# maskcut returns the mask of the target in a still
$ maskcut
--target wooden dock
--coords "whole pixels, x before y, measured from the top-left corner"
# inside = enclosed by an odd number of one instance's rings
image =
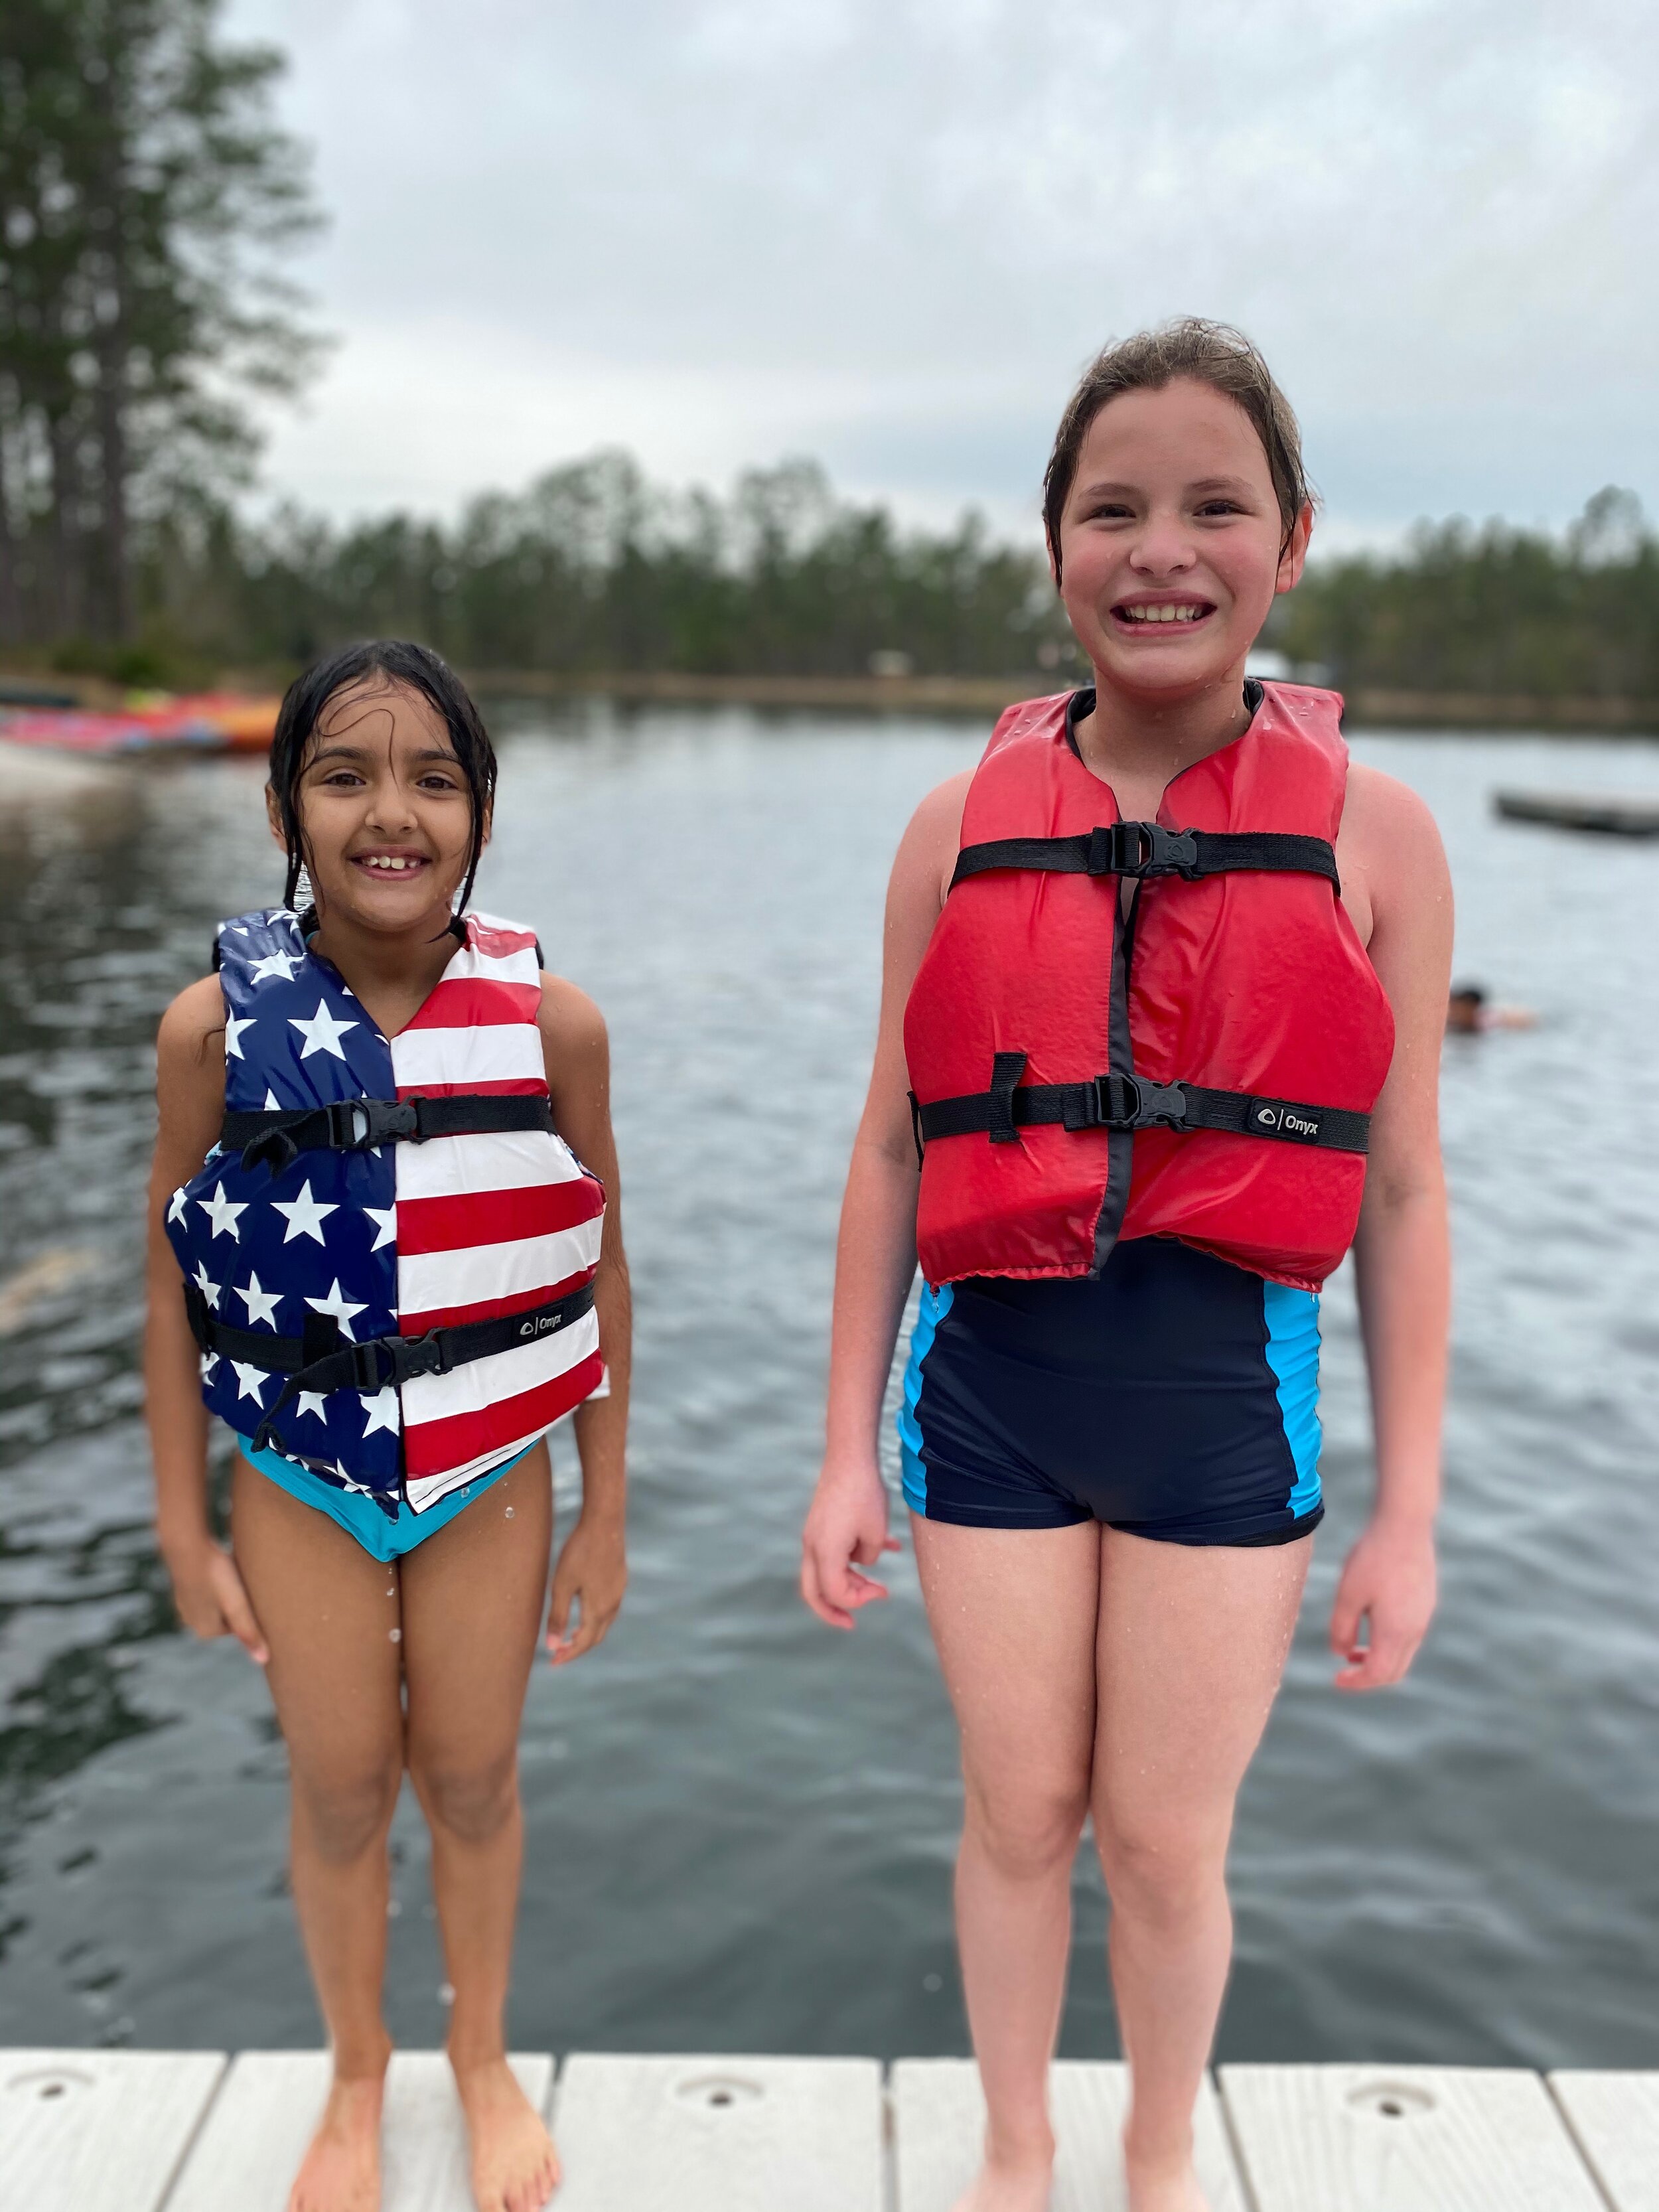
[[[1200,2163],[1213,2212],[1659,2212],[1659,2074],[1405,2067],[1230,2065],[1206,2087],[1198,2113]],[[552,2118],[566,2169],[556,2212],[948,2212],[972,2173],[982,2115],[973,2067],[961,2059],[902,2060],[886,2073],[875,2060],[576,2056],[514,2059],[527,2094]],[[0,2051],[0,2207],[14,2212],[279,2212],[327,2084],[327,2060],[320,2052],[222,2053]],[[441,2054],[413,2052],[395,2058],[389,2083],[384,2212],[471,2212],[460,2118]],[[1053,2102],[1060,2151],[1051,2212],[1122,2212],[1115,2149],[1127,2084],[1121,2064],[1060,2061],[1054,2069]]]
[[[1640,837],[1659,836],[1659,794],[1629,795],[1539,792],[1499,789],[1493,793],[1493,809],[1500,817],[1601,835]]]

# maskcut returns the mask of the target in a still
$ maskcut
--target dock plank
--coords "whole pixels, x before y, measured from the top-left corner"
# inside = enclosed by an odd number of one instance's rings
[[[554,2126],[567,2178],[556,2202],[559,2212],[882,2212],[884,2194],[883,2083],[879,2064],[868,2059],[615,2057],[586,2054],[568,2057],[560,2075]]]
[[[951,2212],[975,2177],[982,2142],[985,2110],[976,2069],[970,2060],[913,2059],[898,2062],[892,2073],[897,2212]],[[1056,2061],[1050,2071],[1050,2103],[1059,2149],[1050,2212],[1123,2212],[1126,2203],[1119,2145],[1127,2101],[1127,2070],[1122,2063]],[[1214,2087],[1206,2078],[1195,2115],[1198,2170],[1212,2212],[1244,2212],[1245,2204]]]
[[[284,2212],[289,2191],[324,2102],[331,2074],[326,2052],[274,2051],[244,2053],[234,2061],[165,2210],[174,2212]],[[383,2212],[473,2212],[462,2117],[446,2059],[439,2052],[398,2052],[389,2071],[384,2128]],[[545,2112],[552,2087],[554,2061],[544,2055],[514,2055],[510,2063],[532,2102]]]
[[[1606,2212],[1606,2207],[1540,2078],[1516,2069],[1407,2067],[1231,2065],[1220,2069],[1223,2095],[1256,2212]]]
[[[0,2052],[0,2205],[35,2212],[157,2212],[224,2070],[225,2057],[216,2052],[166,2053],[22,2049]]]
[[[1659,2073],[1574,2070],[1553,2072],[1548,2083],[1587,2161],[1616,2212],[1659,2212]]]

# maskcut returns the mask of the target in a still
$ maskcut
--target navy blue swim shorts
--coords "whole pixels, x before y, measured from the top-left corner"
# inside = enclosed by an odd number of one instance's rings
[[[1098,1278],[1028,1281],[994,1278],[924,1287],[898,1416],[905,1498],[914,1512],[934,1521],[999,1528],[1057,1528],[1092,1520],[1147,1538],[1197,1546],[1273,1545],[1305,1536],[1321,1522],[1318,1299],[1167,1239],[1146,1237],[1117,1244]]]

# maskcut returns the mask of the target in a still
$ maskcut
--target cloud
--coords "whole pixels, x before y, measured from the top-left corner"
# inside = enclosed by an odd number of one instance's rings
[[[1401,0],[1185,2],[1158,11],[1073,0],[646,0],[602,10],[569,0],[233,0],[232,27],[275,38],[293,57],[283,112],[313,143],[335,228],[314,267],[325,318],[346,341],[307,417],[277,425],[269,476],[337,510],[405,500],[435,507],[605,441],[625,442],[670,477],[722,477],[745,462],[811,450],[848,484],[931,513],[979,500],[1006,521],[1030,517],[1051,424],[1079,365],[1106,337],[1182,310],[1238,319],[1261,342],[1305,419],[1311,462],[1341,528],[1389,529],[1425,510],[1563,518],[1608,479],[1659,488],[1659,439],[1647,398],[1659,356],[1650,242],[1659,230],[1659,14],[1610,0]]]

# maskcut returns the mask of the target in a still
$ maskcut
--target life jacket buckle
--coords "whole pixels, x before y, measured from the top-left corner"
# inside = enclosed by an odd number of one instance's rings
[[[1178,874],[1193,880],[1200,871],[1195,833],[1172,830],[1156,822],[1121,820],[1107,827],[1097,826],[1091,834],[1087,871],[1091,876],[1109,874],[1132,878]]]
[[[387,1141],[422,1141],[417,1099],[398,1101],[362,1097],[334,1102],[328,1107],[331,1141],[336,1149],[358,1151],[378,1147]]]
[[[1187,1109],[1186,1095],[1181,1085],[1158,1085],[1130,1074],[1110,1073],[1096,1078],[1092,1086],[1098,1126],[1116,1130],[1136,1130],[1158,1125],[1178,1129],[1185,1125]]]
[[[446,1330],[438,1328],[418,1338],[385,1340],[392,1347],[392,1380],[400,1384],[415,1376],[448,1374],[452,1364]]]

